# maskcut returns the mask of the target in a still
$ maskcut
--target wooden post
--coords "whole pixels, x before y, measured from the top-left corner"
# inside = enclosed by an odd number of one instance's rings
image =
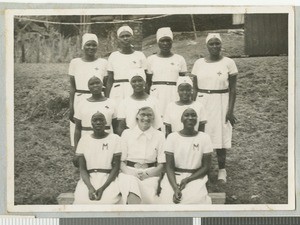
[[[193,28],[194,34],[194,38],[196,41],[197,37],[197,33],[195,25],[194,18],[192,14],[190,14]]]

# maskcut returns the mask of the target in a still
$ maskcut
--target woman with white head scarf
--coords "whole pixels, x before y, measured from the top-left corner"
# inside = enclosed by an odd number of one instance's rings
[[[213,146],[217,153],[219,169],[218,178],[221,182],[225,183],[227,174],[225,169],[226,155],[226,150],[231,148],[232,128],[236,121],[236,119],[233,114],[236,95],[236,84],[238,71],[235,62],[229,58],[221,55],[222,41],[220,34],[216,33],[209,33],[206,39],[206,44],[209,54],[208,56],[197,60],[193,66],[192,73],[197,79],[196,85],[199,93],[195,93],[196,100],[203,104],[207,113],[207,123],[205,130],[210,136],[212,140]]]
[[[106,96],[111,98],[115,100],[116,104],[119,104],[122,99],[131,95],[133,92],[129,82],[129,71],[132,69],[141,69],[146,70],[146,58],[144,54],[140,51],[135,51],[132,45],[133,35],[133,30],[128,26],[121,26],[117,32],[119,44],[119,48],[118,51],[112,52],[108,59],[108,78],[106,88]]]
[[[169,27],[164,27],[157,30],[157,34],[156,34],[159,51],[157,54],[149,56],[147,60],[148,64],[147,75],[148,73],[147,82],[147,92],[150,88],[150,94],[158,99],[159,99],[161,109],[163,114],[165,113],[165,109],[168,103],[172,102],[178,99],[176,88],[176,83],[179,76],[184,76],[187,71],[187,67],[185,59],[181,56],[172,52],[173,34]]]
[[[124,129],[129,128],[133,128],[137,125],[136,115],[139,109],[146,106],[150,107],[153,109],[155,116],[155,120],[153,124],[154,129],[160,129],[163,125],[161,115],[162,117],[161,111],[159,107],[159,101],[154,97],[146,93],[145,89],[146,75],[143,69],[134,69],[129,72],[130,76],[130,83],[132,87],[133,91],[132,95],[127,97],[120,102],[117,112],[118,128],[118,135],[122,133]]]
[[[70,113],[69,117],[70,121],[70,131],[71,145],[74,146],[74,132],[75,128],[74,119],[74,114],[76,110],[81,98],[87,98],[91,95],[88,86],[88,82],[91,77],[96,76],[102,81],[107,74],[107,59],[98,58],[96,55],[98,47],[98,39],[96,35],[91,33],[85,33],[82,37],[82,46],[83,56],[80,58],[76,58],[72,59],[69,66],[70,86]]]
[[[197,101],[193,101],[193,82],[189,76],[185,76],[183,77],[179,77],[177,81],[177,89],[180,100],[169,103],[167,106],[164,117],[164,122],[166,129],[166,136],[173,132],[181,130],[183,128],[183,124],[181,122],[181,117],[184,110],[188,108],[191,108],[195,110],[198,116],[196,130],[204,132],[206,122],[206,115],[204,107],[201,103]]]

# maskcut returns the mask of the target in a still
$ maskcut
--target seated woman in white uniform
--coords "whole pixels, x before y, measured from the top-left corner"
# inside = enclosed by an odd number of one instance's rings
[[[147,64],[145,55],[140,51],[135,51],[132,45],[133,35],[133,30],[128,26],[123,26],[118,29],[117,33],[119,46],[119,50],[111,53],[108,59],[108,76],[106,88],[106,96],[111,98],[115,100],[116,104],[119,104],[120,101],[126,97],[130,96],[132,93],[132,89],[129,82],[129,72],[131,69],[135,69],[139,68],[145,70],[146,70]]]
[[[116,204],[121,200],[121,196],[117,179],[120,167],[120,160],[121,156],[120,145],[120,137],[115,134],[105,132],[106,120],[105,116],[101,113],[97,112],[92,117],[91,121],[93,129],[93,134],[83,136],[79,141],[76,152],[79,156],[80,173],[81,177],[76,187],[74,195],[75,199],[73,204]]]
[[[197,114],[194,109],[188,108],[182,113],[181,121],[183,124],[183,129],[178,132],[173,132],[168,136],[164,147],[166,159],[166,170],[167,176],[164,177],[161,183],[161,193],[158,201],[163,204],[173,204],[171,203],[179,204],[211,204],[211,200],[207,193],[206,183],[208,179],[207,175],[210,167],[211,159],[211,153],[213,150],[211,141],[208,134],[194,130],[197,123]]]
[[[145,82],[146,76],[145,72],[141,69],[136,69],[129,72],[131,77],[130,81],[133,91],[132,95],[122,100],[118,108],[117,116],[118,122],[118,134],[121,135],[124,129],[129,128],[131,129],[135,127],[137,123],[136,116],[139,109],[146,106],[150,107],[153,109],[155,116],[155,120],[153,126],[156,130],[163,126],[162,120],[162,116],[158,100],[154,97],[150,95],[145,92]]]
[[[188,75],[183,77],[179,77],[177,83],[177,91],[178,89],[179,100],[174,102],[169,103],[166,109],[164,117],[164,122],[166,129],[166,136],[173,132],[182,130],[183,126],[181,122],[181,118],[183,111],[189,108],[193,108],[197,112],[198,118],[196,128],[196,130],[204,132],[205,128],[206,120],[206,115],[204,107],[202,103],[198,102],[192,100],[193,94],[193,85],[192,81]]]
[[[149,204],[154,202],[157,191],[159,179],[161,175],[163,164],[160,163],[164,160],[164,156],[162,147],[165,140],[164,133],[153,128],[152,125],[155,119],[153,110],[149,107],[143,107],[138,112],[136,116],[137,124],[133,129],[128,129],[124,130],[121,139],[122,154],[121,163],[121,172],[119,176],[120,187],[124,204]]]

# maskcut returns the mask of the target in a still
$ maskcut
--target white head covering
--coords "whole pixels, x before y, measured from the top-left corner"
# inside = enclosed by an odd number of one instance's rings
[[[82,37],[82,48],[83,50],[84,46],[87,42],[92,40],[96,42],[98,46],[98,39],[96,35],[91,33],[85,33]]]
[[[177,89],[180,84],[185,84],[183,83],[190,84],[193,88],[193,83],[190,77],[188,76],[182,76],[178,77],[177,83],[176,87],[177,85]]]
[[[156,34],[157,42],[163,37],[170,37],[173,41],[173,34],[170,27],[163,27],[158,29]]]
[[[129,75],[130,79],[130,81],[133,77],[138,76],[142,77],[144,80],[145,82],[146,80],[146,75],[144,69],[140,68],[136,68],[138,69],[133,69],[129,71]]]
[[[127,31],[128,32],[132,35],[133,35],[133,31],[129,26],[125,25],[126,26],[122,26],[117,30],[117,34],[118,38],[119,36],[123,31]]]
[[[213,38],[217,38],[218,39],[222,42],[222,41],[221,37],[219,33],[208,33],[208,35],[206,39],[206,43],[208,43],[209,40]]]

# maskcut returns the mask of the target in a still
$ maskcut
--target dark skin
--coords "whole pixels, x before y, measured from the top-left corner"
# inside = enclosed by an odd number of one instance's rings
[[[186,83],[185,83],[178,86],[178,92],[180,100],[175,103],[178,105],[191,105],[193,102],[192,98],[193,93],[193,89],[191,85]],[[166,136],[168,136],[171,132],[172,134],[172,125],[170,124],[165,124],[166,132]],[[199,121],[198,130],[204,132],[205,128],[205,122],[203,121]]]
[[[173,197],[173,202],[176,204],[180,203],[182,196],[182,191],[186,186],[188,183],[194,180],[202,178],[206,175],[208,174],[210,166],[211,160],[211,154],[203,154],[201,167],[195,172],[193,173],[188,177],[184,179],[179,183],[181,184],[177,184],[176,180],[175,171],[175,163],[174,154],[168,153],[166,153],[166,169],[168,178],[174,192]],[[195,126],[197,122],[197,114],[194,110],[189,108],[189,109],[185,110],[182,116],[181,120],[184,126],[184,127],[180,132],[179,130],[180,135],[184,136],[185,137],[192,137],[197,135],[198,131],[195,130]]]
[[[93,40],[86,42],[83,48],[83,52],[84,54],[82,58],[83,61],[86,62],[92,62],[96,60],[97,60],[96,54],[97,50],[97,42]],[[69,120],[75,123],[74,118],[74,103],[76,88],[76,84],[74,76],[70,75],[70,103],[69,101],[70,107]]]
[[[169,37],[163,37],[159,39],[158,43],[159,51],[157,54],[157,56],[164,58],[166,58],[170,57],[174,55],[175,54],[171,51],[172,47],[173,40]],[[153,74],[151,74],[147,73],[146,84],[146,92],[149,93],[152,85],[152,78]],[[185,76],[185,73],[180,72],[179,75],[180,76]]]
[[[237,120],[234,115],[234,107],[236,99],[236,88],[237,78],[236,74],[232,74],[228,77],[229,87],[229,97],[228,108],[225,120],[227,124],[228,120],[230,122],[233,127],[237,121]],[[213,38],[208,41],[207,46],[207,47],[209,54],[205,59],[208,62],[215,62],[219,61],[224,57],[221,55],[222,43],[218,38]],[[218,159],[218,163],[219,169],[223,169],[225,168],[226,156],[226,150],[227,149],[224,148],[220,149],[216,149]],[[197,81],[195,81],[196,87],[198,89]],[[197,80],[197,78],[194,74],[195,80]],[[196,97],[196,92],[194,97],[195,99]]]
[[[135,76],[131,79],[130,83],[133,89],[133,93],[131,96],[133,99],[138,100],[143,100],[148,98],[149,96],[150,95],[145,92],[145,83],[144,79],[140,76]],[[127,129],[126,120],[124,119],[120,119],[118,125],[117,133],[121,136],[122,132],[126,129]]]
[[[121,155],[114,155],[112,161],[112,169],[107,180],[106,181],[101,187],[96,190],[90,181],[90,177],[88,172],[87,170],[86,161],[83,155],[82,154],[79,158],[79,162],[80,174],[82,178],[82,179],[87,186],[89,191],[89,199],[92,200],[99,201],[101,198],[105,190],[117,176],[119,172]],[[105,119],[104,115],[100,113],[96,113],[92,118],[92,124],[94,133],[92,135],[93,138],[97,139],[101,139],[107,137],[109,134],[105,132],[106,119]]]

